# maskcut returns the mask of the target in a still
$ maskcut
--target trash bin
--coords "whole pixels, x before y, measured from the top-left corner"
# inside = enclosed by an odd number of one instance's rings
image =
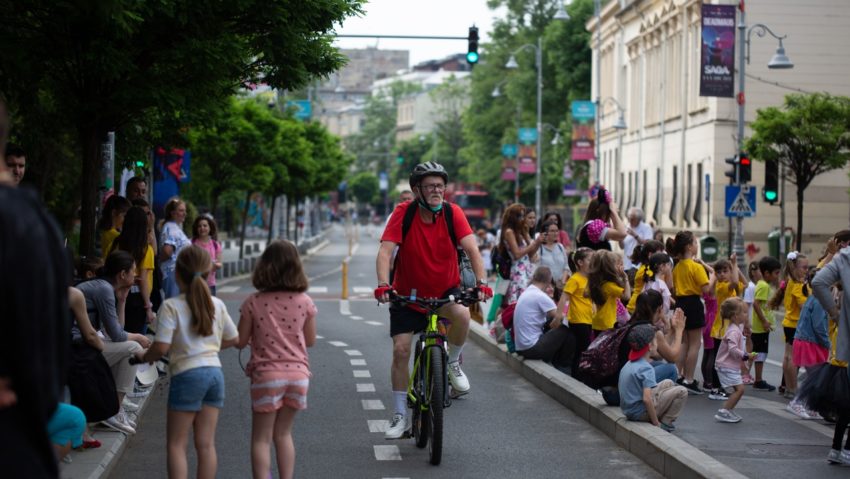
[[[717,261],[719,254],[719,241],[716,237],[709,235],[700,237],[700,256],[703,261],[707,263]]]
[[[780,250],[780,229],[774,229],[767,236],[769,251],[769,255],[782,261]],[[787,228],[784,234],[785,246],[784,254],[786,254],[792,250],[793,236],[793,232]]]

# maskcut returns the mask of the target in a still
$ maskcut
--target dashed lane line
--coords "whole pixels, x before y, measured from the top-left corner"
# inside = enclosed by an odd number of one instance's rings
[[[353,370],[353,377],[358,378],[371,378],[371,374],[369,370]]]
[[[233,293],[239,290],[241,286],[221,286],[217,288],[217,293]]]
[[[362,408],[365,410],[384,410],[385,408],[381,400],[369,399],[371,400],[361,400]]]
[[[350,365],[353,366],[366,366],[366,360],[364,359],[351,359],[350,361]]]
[[[323,294],[328,292],[328,287],[324,286],[310,286],[308,290],[308,293],[313,294]]]
[[[344,347],[348,346],[347,343],[346,343],[339,341],[329,341],[329,345],[330,344],[337,347]]]
[[[345,316],[351,315],[349,300],[340,300],[340,314],[343,315],[347,315]]]
[[[356,386],[356,391],[360,393],[364,393],[375,392],[376,390],[375,385],[372,383],[357,383]]]
[[[354,320],[360,320],[364,319],[364,318],[360,316],[353,315],[349,317]]]
[[[389,420],[367,420],[369,431],[372,433],[383,433],[388,429],[389,425]]]
[[[349,356],[362,356],[362,353],[358,350],[346,350],[343,352]]]
[[[325,338],[324,337],[320,335],[317,335],[316,338],[317,339],[321,340]]]
[[[380,461],[394,460],[397,461],[403,460],[402,459],[398,446],[376,445],[375,444],[374,449],[375,458]]]
[[[379,322],[373,321],[365,321],[365,325],[366,324],[377,326],[382,326],[383,324]]]
[[[369,294],[373,293],[373,289],[370,287],[356,286],[352,288],[353,293],[358,294]]]

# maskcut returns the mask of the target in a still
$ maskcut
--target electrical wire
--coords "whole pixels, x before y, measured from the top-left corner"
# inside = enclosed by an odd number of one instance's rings
[[[794,91],[806,94],[811,94],[815,92],[806,91],[800,88],[791,86],[774,81],[765,79],[748,73],[745,76],[753,80],[787,90]]]

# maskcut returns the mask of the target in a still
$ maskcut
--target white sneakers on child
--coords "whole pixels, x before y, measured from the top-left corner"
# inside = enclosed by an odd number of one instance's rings
[[[102,424],[110,428],[125,434],[131,435],[136,433],[135,429],[123,409],[114,416],[102,421]]]
[[[714,416],[716,420],[720,422],[731,423],[738,423],[743,419],[733,411],[724,408],[720,408]]]

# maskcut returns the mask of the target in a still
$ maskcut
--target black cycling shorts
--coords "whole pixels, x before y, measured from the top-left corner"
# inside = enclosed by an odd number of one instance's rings
[[[421,332],[425,330],[427,326],[427,319],[426,314],[413,309],[408,306],[402,306],[395,304],[390,304],[390,337],[400,334],[409,333],[413,334]],[[453,294],[457,297],[462,291],[456,287],[447,291],[442,297],[445,298]]]

